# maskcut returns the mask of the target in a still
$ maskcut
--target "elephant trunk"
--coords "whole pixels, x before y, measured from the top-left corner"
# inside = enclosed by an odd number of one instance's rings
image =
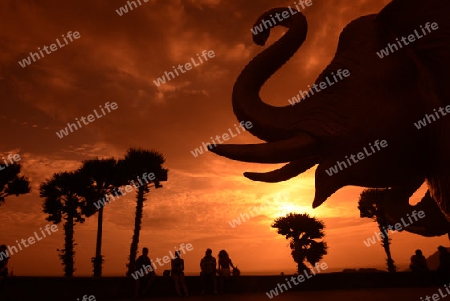
[[[266,81],[293,56],[306,39],[307,31],[307,24],[306,19],[302,13],[297,11],[293,14],[286,8],[275,8],[263,14],[255,23],[254,28],[259,28],[262,24],[262,20],[268,20],[277,14],[281,15],[284,12],[289,12],[289,17],[276,24],[287,27],[288,31],[277,41],[267,49],[258,55],[246,66],[237,79],[233,88],[232,99],[233,109],[236,116],[240,121],[251,121],[253,125],[249,132],[261,139],[269,142],[284,139],[290,138],[298,134],[294,126],[298,121],[299,116],[293,112],[293,106],[275,107],[267,104],[263,102],[259,95],[261,88]],[[253,35],[254,42],[259,45],[264,45],[270,34],[270,28]]]
[[[288,31],[277,41],[267,49],[258,55],[246,66],[237,79],[233,89],[232,98],[233,110],[239,121],[252,121],[252,127],[248,129],[249,133],[269,143],[250,145],[219,145],[210,151],[222,156],[241,161],[260,163],[274,163],[293,162],[280,170],[267,174],[250,173],[246,175],[252,179],[273,182],[284,180],[298,174],[298,168],[302,171],[312,167],[317,161],[318,148],[316,140],[306,131],[299,129],[300,123],[303,127],[308,120],[307,114],[315,109],[310,110],[301,102],[294,107],[290,105],[283,107],[274,107],[263,102],[259,95],[260,89],[267,80],[293,56],[306,39],[307,31],[307,24],[306,19],[302,13],[297,11],[291,11],[287,8],[276,8],[264,13],[256,22],[253,28],[262,28],[262,21],[276,15],[282,15],[284,11],[290,13],[289,17],[275,24],[287,27]],[[254,42],[259,45],[264,45],[270,34],[270,28],[254,35]],[[309,105],[314,103],[311,98],[304,102]]]

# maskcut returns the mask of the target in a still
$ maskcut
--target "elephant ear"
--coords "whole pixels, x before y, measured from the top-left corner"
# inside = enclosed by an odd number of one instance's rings
[[[389,56],[405,55],[412,61],[416,68],[418,77],[417,81],[422,98],[427,102],[422,117],[440,108],[450,104],[450,91],[448,87],[450,82],[450,0],[394,0],[378,14],[377,19],[380,29],[381,45],[396,44],[396,40],[417,33],[422,36]],[[447,170],[450,165],[450,134],[450,117],[434,125],[438,130],[436,156],[435,162],[439,162],[435,169],[427,179],[428,184],[432,197],[450,221],[450,178]],[[424,27],[427,22],[438,24],[438,29],[429,31],[424,35],[421,26]]]
[[[391,194],[381,200],[381,206],[383,214],[383,218],[388,222],[388,224],[393,226],[398,223],[403,227],[402,230],[428,237],[439,236],[447,234],[450,235],[450,224],[428,191],[420,202],[413,206],[409,204],[409,197],[405,197],[397,194]],[[422,211],[423,216],[412,218],[414,210],[417,213]]]
[[[377,19],[381,29],[384,42],[387,48],[388,43],[399,45],[395,39],[401,40],[402,36],[406,38],[410,35],[414,35],[416,30],[421,37],[413,42],[406,41],[410,44],[402,47],[398,52],[402,52],[412,60],[416,65],[420,73],[420,77],[424,82],[423,92],[427,94],[435,94],[433,95],[426,95],[428,98],[432,96],[433,108],[438,108],[444,104],[446,105],[450,103],[450,90],[448,89],[450,64],[450,1],[446,0],[394,0],[378,14]],[[424,28],[426,34],[425,36],[420,26],[424,27],[427,22],[438,24],[438,29],[429,32]]]

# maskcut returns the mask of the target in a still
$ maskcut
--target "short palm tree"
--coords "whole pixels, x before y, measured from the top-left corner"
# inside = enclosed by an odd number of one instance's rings
[[[365,189],[361,194],[358,203],[358,208],[360,211],[360,217],[370,218],[377,222],[381,233],[385,233],[381,235],[382,239],[382,245],[386,253],[387,257],[387,266],[389,272],[396,272],[396,267],[392,258],[390,250],[390,244],[391,238],[390,238],[387,230],[389,223],[385,217],[381,204],[383,200],[389,196],[390,190],[388,189]]]
[[[308,263],[314,267],[327,253],[327,246],[325,242],[316,240],[324,238],[324,226],[323,222],[311,217],[306,213],[302,214],[290,213],[283,217],[276,218],[271,227],[278,229],[276,233],[287,236],[285,238],[290,240],[291,255],[297,264],[297,269],[299,274],[304,270],[309,271],[310,268],[305,264]]]
[[[82,216],[81,210],[82,198],[78,193],[85,187],[87,187],[88,179],[82,177],[79,172],[65,172],[61,173],[55,173],[51,179],[44,182],[40,185],[40,197],[46,198],[43,205],[43,212],[49,214],[46,220],[55,224],[59,224],[64,219],[64,230],[65,240],[64,249],[59,250],[65,276],[73,276],[74,270],[74,226],[76,222],[84,223],[85,219]]]
[[[100,199],[105,199],[105,195],[112,194],[116,190],[117,181],[117,161],[113,158],[109,158],[107,159],[96,159],[84,161],[82,166],[79,171],[86,177],[89,179],[89,186],[83,188],[84,193],[80,192],[83,196],[84,199],[82,209],[83,214],[89,217],[98,212],[96,247],[95,257],[91,258],[93,265],[93,277],[100,277],[102,273],[102,265],[104,261],[103,256],[101,253],[102,239],[102,227],[104,206],[100,206],[99,210],[95,205]]]
[[[19,176],[21,170],[21,166],[18,162],[13,164],[11,164],[0,171],[0,206],[5,202],[5,198],[12,195],[16,195],[29,193],[31,191],[30,186],[28,179],[23,176]]]
[[[155,151],[151,151],[140,149],[136,149],[130,148],[124,158],[118,162],[118,168],[120,176],[129,183],[134,184],[138,187],[136,195],[136,207],[134,231],[130,247],[129,262],[127,265],[127,271],[126,275],[129,276],[135,271],[135,261],[137,253],[143,213],[143,205],[150,187],[160,188],[163,186],[159,183],[167,180],[167,174],[168,170],[162,167],[165,161],[163,155]],[[143,176],[145,174],[154,174],[155,176],[152,181],[148,176],[144,181]]]

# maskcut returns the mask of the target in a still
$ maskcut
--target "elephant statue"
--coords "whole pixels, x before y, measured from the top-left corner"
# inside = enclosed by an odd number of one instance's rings
[[[445,107],[450,104],[450,88],[446,88],[450,81],[450,0],[393,0],[377,14],[362,16],[349,23],[340,35],[335,56],[315,82],[317,86],[344,70],[348,70],[349,76],[319,92],[302,98],[298,103],[279,107],[268,105],[259,96],[260,89],[269,78],[295,54],[307,37],[307,20],[301,12],[291,13],[291,8],[274,8],[261,15],[255,23],[255,27],[277,14],[290,16],[275,24],[286,27],[287,31],[281,38],[251,60],[238,77],[233,87],[232,98],[233,109],[238,120],[251,121],[253,127],[247,131],[266,143],[241,145],[227,144],[218,145],[209,151],[234,160],[257,163],[286,163],[283,167],[264,173],[247,172],[243,175],[254,181],[273,182],[285,181],[302,173],[316,165],[313,208],[318,207],[340,188],[349,185],[374,188],[389,188],[392,195],[386,207],[389,211],[388,217],[393,223],[417,208],[427,208],[426,217],[405,230],[426,236],[437,236],[449,233],[450,201],[450,116],[445,116]],[[416,207],[409,204],[410,197],[425,181],[428,187],[428,195]],[[252,35],[256,44],[264,46],[270,35],[270,27]],[[386,146],[360,160],[359,152],[373,147],[381,141]],[[348,162],[350,166],[330,175],[330,168],[335,166],[338,162]],[[426,121],[425,116],[430,122],[418,127],[418,120]],[[350,161],[350,155],[358,153],[358,160]],[[380,57],[381,50],[391,51]],[[430,24],[434,24],[434,30],[429,30]],[[402,42],[405,37],[408,44]]]

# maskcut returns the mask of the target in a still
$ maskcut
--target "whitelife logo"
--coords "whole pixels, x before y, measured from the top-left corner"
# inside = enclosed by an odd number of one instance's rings
[[[30,52],[30,55],[26,58],[21,61],[23,62],[18,62],[21,67],[25,69],[26,66],[31,64],[31,58],[35,63],[36,61],[35,57],[37,57],[38,61],[41,57],[44,57],[44,54],[42,50],[41,50],[39,46],[38,49],[39,53],[34,53]],[[44,44],[43,50],[47,53],[45,54],[50,54],[61,48],[65,47],[64,46],[68,45],[68,41],[66,39],[64,35],[62,35],[65,44],[61,44],[58,38],[56,40],[58,44],[59,48],[57,48],[56,44],[52,44],[48,47]],[[72,34],[71,30],[67,33],[67,37],[72,43],[74,38],[75,39],[79,39],[80,38],[80,34],[77,30]],[[51,52],[47,49],[50,48]],[[41,56],[38,56],[40,52]]]
[[[34,237],[30,236],[27,240],[24,239],[23,238],[20,242],[16,239],[17,246],[21,251],[22,249],[21,243],[25,249],[26,248],[35,243],[35,237],[38,242],[39,241],[46,237],[46,235],[42,229],[43,228],[40,228],[42,236],[44,237],[39,237],[39,236],[35,230],[34,234]],[[18,252],[17,248],[14,246],[8,246],[6,251],[0,252],[0,261],[1,261],[5,258],[9,258],[9,256],[13,255],[13,254]],[[53,231],[54,232],[58,231],[58,229],[57,225],[51,225],[51,227],[48,223],[45,227],[45,231],[47,231],[48,235],[51,235]],[[27,241],[29,245],[27,245]],[[14,248],[14,252],[12,251]]]
[[[121,15],[128,13],[128,9],[127,5],[130,7],[130,10],[133,10],[132,3],[134,6],[134,8],[137,8],[138,6],[135,1],[127,1],[127,3],[128,4],[116,10],[116,11],[119,16],[123,16]],[[141,6],[143,4],[138,0],[136,1],[140,4],[138,5]],[[145,3],[149,1],[150,0],[141,0]]]
[[[307,270],[304,270],[303,272],[305,276],[304,277],[301,273],[297,276],[292,276],[291,279],[285,278],[286,282],[290,290],[292,287],[290,283],[289,280],[295,285],[297,285],[302,282],[306,280],[311,278],[322,271],[328,269],[328,265],[325,263],[321,263],[319,268],[319,263],[316,263],[315,266],[311,270],[312,275],[307,272]],[[286,284],[282,284],[278,283],[277,287],[269,292],[266,292],[266,295],[271,299],[279,295],[278,290],[279,289],[280,290],[280,294],[288,290]],[[316,272],[313,270],[316,269]]]
[[[420,27],[424,36],[422,36],[416,31],[418,30],[414,30],[414,34],[412,34],[408,35],[407,40],[408,38],[409,43],[406,41],[406,37],[402,37],[401,40],[405,46],[406,46],[415,41],[416,41],[416,38],[419,39],[427,35],[427,33],[422,26],[421,24]],[[396,44],[392,44],[388,43],[388,47],[377,52],[376,53],[380,59],[381,59],[388,56],[389,54],[399,50],[399,49]],[[437,23],[435,22],[432,23],[428,22],[425,25],[426,30],[427,28],[428,33],[431,33],[430,26],[432,30],[436,30],[439,28]],[[398,38],[396,38],[397,43],[401,49],[403,47]]]
[[[325,170],[328,175],[331,176],[338,173],[340,168],[341,172],[344,168],[348,168],[347,164],[343,161],[342,162],[338,161],[335,162],[337,163],[335,166],[331,167],[327,170]],[[379,151],[381,150],[380,146],[384,148],[388,146],[387,141],[382,139],[380,143],[377,139],[374,144],[374,145],[378,150]],[[351,154],[350,157],[352,159],[353,163],[356,163],[365,158],[364,152],[360,152],[356,155],[359,160],[355,159],[355,155]],[[373,153],[371,153],[367,151],[366,147],[362,148],[367,156],[370,156],[376,152],[374,148],[370,142],[369,145]],[[345,157],[350,167],[352,165],[350,160],[347,155]]]
[[[402,218],[400,219],[402,223],[396,223],[394,226],[390,225],[386,228],[382,227],[383,232],[374,232],[374,236],[371,237],[364,241],[363,241],[366,246],[368,247],[376,243],[376,239],[381,242],[381,238],[389,237],[388,236],[388,230],[392,231],[394,233],[397,231],[401,231],[405,226],[405,228],[409,226],[416,221],[418,221],[418,218],[422,218],[426,216],[424,211],[415,212],[417,211],[415,209],[411,214],[411,215],[414,219],[414,221],[411,218],[409,214],[407,214],[408,219],[410,223],[409,224]]]
[[[116,197],[116,199],[111,193],[107,195],[105,194],[103,198],[98,200],[94,205],[96,209],[100,209],[102,207],[106,206],[106,204],[111,202],[112,197],[112,201],[125,195],[133,190],[132,185],[135,189],[137,191],[140,186],[144,185],[142,182],[140,177],[139,176],[137,177],[138,181],[141,185],[136,185],[134,181],[135,180],[131,180],[132,186],[131,185],[126,185],[125,187],[125,191],[127,192],[122,191],[122,187],[119,187],[113,192]],[[152,181],[156,179],[156,177],[154,173],[143,173],[142,178],[146,183],[147,184]],[[117,194],[118,191],[120,195]]]
[[[131,275],[135,280],[140,279],[138,278],[142,277],[150,272],[152,272],[157,269],[156,265],[152,259],[150,261],[150,265],[143,265],[141,269],[137,270],[133,273]],[[167,264],[171,262],[171,259],[175,259],[176,257],[170,250],[169,252],[169,256],[165,255],[162,259],[159,256],[156,260],[160,267],[164,266],[164,264]],[[193,247],[191,243],[186,244],[182,243],[179,248],[175,247],[173,248],[176,250],[181,250],[182,254],[186,254],[186,250],[188,251],[192,251]],[[163,262],[164,263],[161,263],[161,259]]]
[[[232,228],[234,228],[239,225],[243,223],[260,214],[267,209],[270,209],[274,206],[271,204],[261,204],[259,207],[255,206],[252,209],[248,208],[248,214],[246,213],[240,213],[240,216],[233,220],[228,222]],[[289,201],[290,197],[290,193],[288,192],[279,192],[274,196],[272,201],[285,202]],[[269,199],[268,202],[270,202]],[[249,215],[250,213],[251,217]]]
[[[90,295],[89,297],[86,295],[84,295],[82,299],[82,301],[96,301],[96,299],[94,295]],[[76,299],[79,301],[79,298]]]
[[[445,290],[446,290],[448,294],[446,294],[442,292],[441,288],[438,289],[439,294],[436,293],[432,295],[433,296],[427,295],[425,298],[421,297],[420,296],[420,301],[438,301],[443,298],[444,298],[450,294],[449,286],[448,288],[446,283],[445,285],[444,283]],[[450,284],[449,285],[450,287]]]
[[[66,128],[60,130],[60,132],[56,132],[56,135],[61,139],[64,137],[69,135],[69,129],[71,133],[72,132],[78,129],[78,128],[75,123],[69,124],[71,123],[67,123],[67,127],[64,127]],[[116,102],[112,102],[110,105],[108,101],[105,105],[105,107],[110,114],[111,110],[115,110],[119,107],[118,106]],[[92,122],[96,120],[93,114],[91,114],[87,116],[88,123],[84,120],[87,119],[83,116],[80,118],[84,125],[88,125],[90,121],[91,122]],[[98,119],[106,115],[106,114],[102,106],[101,105],[99,106],[103,114],[103,116],[98,114],[95,108],[93,111]],[[75,119],[79,126],[79,128],[83,127],[77,117],[76,119]],[[72,129],[74,126],[74,130]]]
[[[422,120],[418,120],[418,122],[414,124],[417,129],[421,129],[421,128],[426,126],[431,123],[436,121],[436,118],[439,119],[441,118],[436,110],[437,109],[433,109],[435,116],[434,116],[431,114],[425,114],[425,118]],[[438,109],[442,116],[443,117],[447,115],[447,113],[450,113],[450,105],[447,105],[445,108],[446,113],[445,111],[444,113],[444,108],[441,107]]]
[[[232,228],[235,228],[237,226],[242,224],[242,223],[247,221],[256,216],[261,214],[261,212],[269,208],[271,208],[271,206],[262,204],[259,207],[255,206],[251,209],[249,208],[248,212],[251,216],[251,217],[246,213],[240,213],[240,217],[239,215],[238,218],[228,222]],[[255,214],[253,212],[254,210]]]
[[[313,84],[313,86],[308,85],[309,90],[308,92],[300,90],[298,94],[291,99],[287,100],[292,106],[299,102],[307,97],[308,97],[309,99],[310,95],[314,95],[313,87],[317,93],[335,84],[339,81],[336,76],[337,75],[340,79],[341,80],[342,80],[347,77],[350,76],[350,72],[348,69],[344,69],[341,74],[341,69],[340,69],[336,71],[336,75],[332,71],[331,74],[332,78],[333,76],[334,82],[330,81],[329,77],[325,77],[325,81],[323,81],[317,84]],[[319,85],[320,89],[318,87]]]
[[[301,11],[300,7],[297,5],[300,5],[304,10],[305,8],[305,3],[307,7],[308,7],[312,5],[312,0],[305,0],[307,1],[300,0],[298,4],[295,1],[294,4],[298,11],[292,10],[293,9],[289,6],[288,6],[290,13],[286,11],[285,10],[282,14],[276,13],[275,16],[279,22],[281,22],[285,19],[289,18],[292,15],[294,15]],[[277,24],[277,22],[271,14],[269,18],[273,21],[271,23],[270,20],[262,20],[261,25],[255,27],[250,29],[254,36],[260,32],[263,32],[263,25],[265,29],[271,28]],[[269,26],[266,25],[268,24]]]
[[[9,166],[8,162],[6,161],[9,160],[12,166],[13,163],[14,165],[13,158],[15,162],[17,162],[21,160],[21,158],[19,154],[13,154],[15,155],[9,154],[6,160],[3,156],[2,158],[4,163],[5,163],[5,167],[2,167],[1,163],[0,166],[0,171],[3,170]]]
[[[203,150],[202,146],[204,147],[205,151],[206,152],[214,147],[217,146],[215,139],[218,140],[218,144],[221,144],[230,139],[229,134],[225,133],[221,135],[223,136],[216,135],[216,136],[214,140],[213,137],[210,137],[212,142],[214,143],[214,146],[209,143],[207,143],[203,142],[201,146],[193,151],[191,151],[191,153],[194,157],[198,157],[199,155],[203,154]],[[244,132],[249,129],[253,127],[252,123],[248,120],[244,125],[244,121],[241,121],[239,124],[243,131]],[[233,136],[233,132],[229,127],[228,131],[231,135],[231,138],[238,136],[236,135],[241,133],[238,127],[234,124],[237,134]],[[221,136],[224,141],[220,141]]]
[[[177,68],[174,66],[172,67],[174,72],[175,72],[176,76],[175,76],[173,72],[169,71],[169,72],[166,71],[161,78],[157,78],[159,79],[153,81],[158,88],[161,85],[166,83],[166,78],[168,82],[169,81],[180,75],[177,70],[178,69],[181,73],[185,73],[193,68],[190,62],[184,64],[185,71],[184,69],[183,71],[183,65],[179,64]],[[204,57],[205,62],[208,61],[208,57],[210,58],[214,58],[215,54],[213,50],[209,50],[206,54],[206,50],[205,49],[202,53],[203,59]],[[197,55],[199,62],[197,65],[194,58],[191,58],[191,62],[193,63],[194,67],[200,66],[203,62],[204,63],[199,54],[197,54]],[[169,77],[171,76],[172,78]]]

